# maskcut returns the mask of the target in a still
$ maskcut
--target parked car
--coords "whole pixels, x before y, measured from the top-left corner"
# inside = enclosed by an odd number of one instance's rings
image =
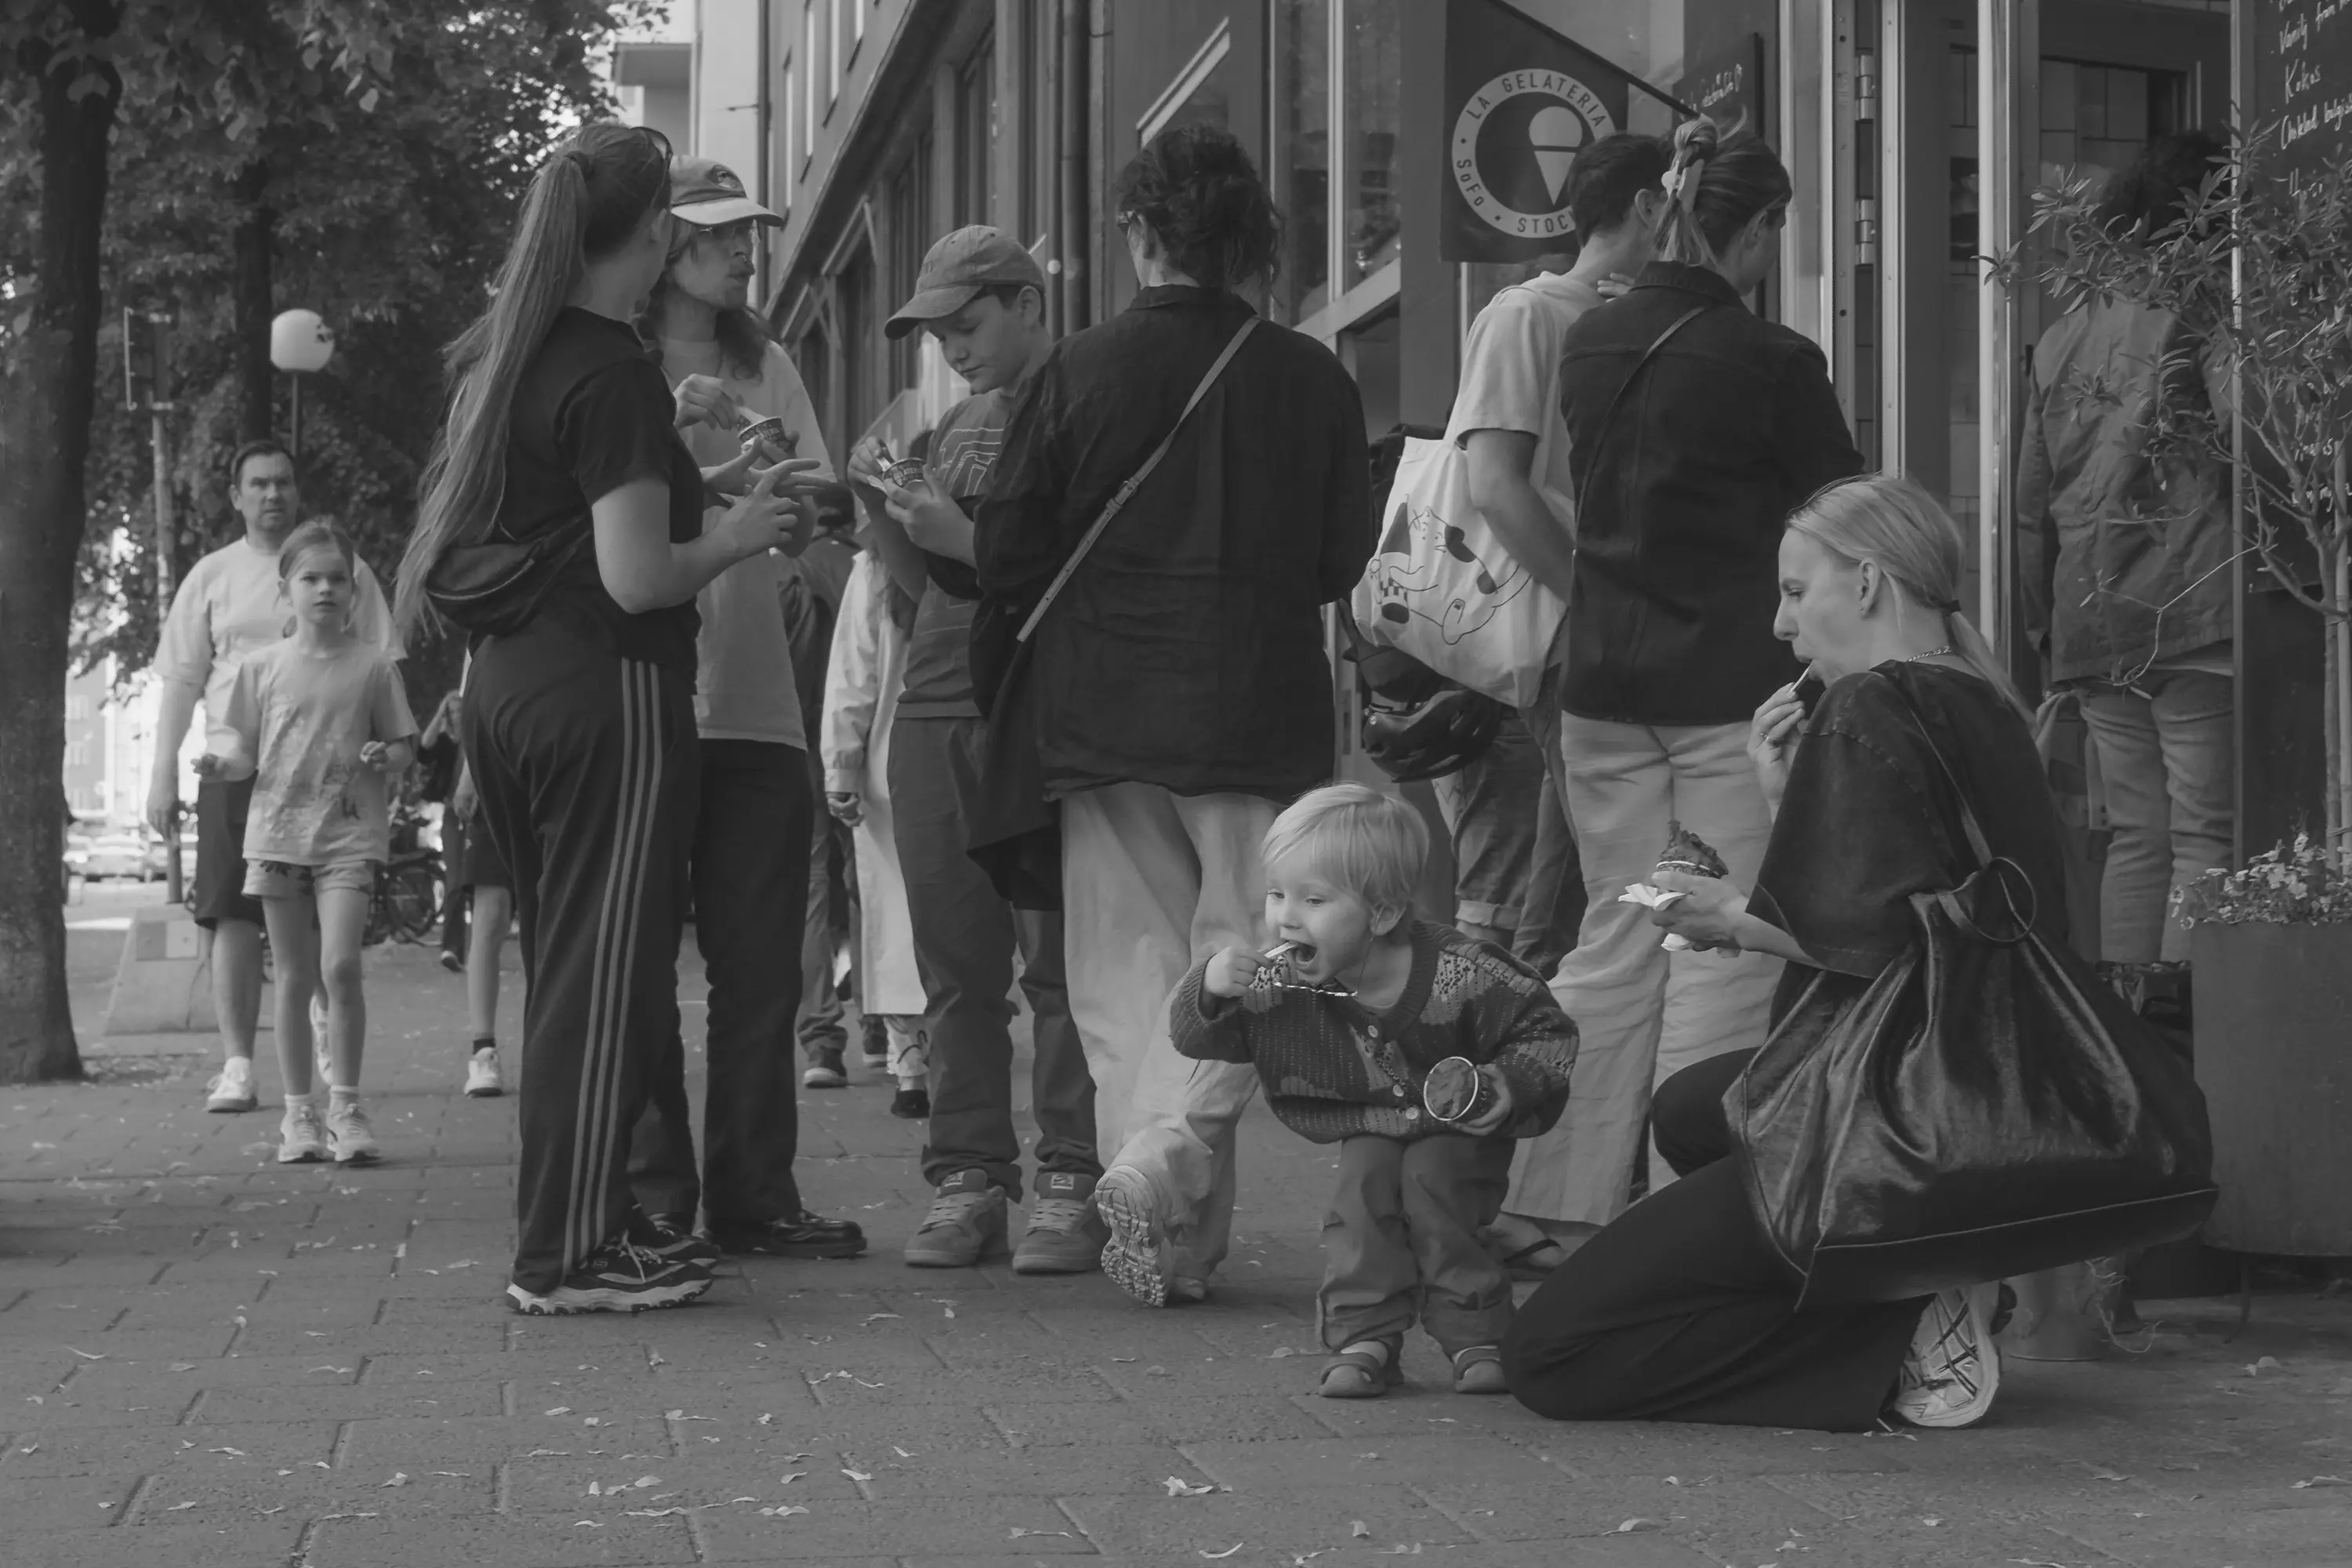
[[[89,853],[92,841],[90,835],[77,830],[68,832],[64,855],[64,862],[68,874],[87,877]]]
[[[147,850],[140,834],[123,831],[95,836],[90,839],[84,868],[85,876],[91,879],[110,878],[145,879],[147,876]]]

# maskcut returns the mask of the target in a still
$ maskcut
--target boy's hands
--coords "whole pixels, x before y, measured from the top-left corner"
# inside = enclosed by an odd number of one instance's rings
[[[1246,1010],[1255,1014],[1269,1011],[1276,997],[1273,988],[1256,984],[1258,973],[1273,961],[1255,949],[1240,943],[1223,948],[1210,960],[1204,972],[1203,987],[1213,995],[1240,1002]]]
[[[1494,1098],[1494,1103],[1477,1117],[1456,1124],[1456,1130],[1468,1134],[1483,1135],[1499,1129],[1510,1115],[1513,1105],[1513,1096],[1508,1081],[1495,1065],[1487,1064],[1478,1067],[1478,1075]]]

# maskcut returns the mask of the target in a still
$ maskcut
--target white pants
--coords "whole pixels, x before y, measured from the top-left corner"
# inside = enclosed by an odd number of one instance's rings
[[[1567,1107],[1552,1132],[1518,1144],[1506,1212],[1540,1219],[1604,1225],[1627,1204],[1632,1168],[1654,1086],[1683,1068],[1724,1052],[1761,1046],[1782,961],[1753,954],[1664,951],[1646,908],[1618,902],[1627,884],[1648,879],[1676,819],[1721,853],[1733,883],[1752,889],[1770,835],[1771,818],[1744,746],[1748,726],[1653,727],[1561,716],[1560,740],[1567,790],[1589,901],[1576,947],[1562,962],[1550,986],[1581,1036]],[[1649,1174],[1654,1189],[1674,1178],[1654,1152]]]
[[[1098,1149],[1118,1151],[1106,1164],[1132,1166],[1151,1178],[1181,1277],[1206,1280],[1228,1250],[1235,1182],[1234,1126],[1258,1084],[1254,1067],[1185,1058],[1171,1044],[1169,1003],[1192,965],[1228,944],[1258,940],[1265,895],[1258,847],[1280,807],[1271,801],[1234,794],[1183,797],[1160,786],[1124,782],[1071,796],[1062,803],[1064,922],[1068,1002],[1096,1086]]]

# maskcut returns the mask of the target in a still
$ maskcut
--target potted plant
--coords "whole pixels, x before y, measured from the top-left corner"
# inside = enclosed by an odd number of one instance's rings
[[[2144,427],[2148,459],[2228,467],[2237,475],[2239,552],[2324,623],[2326,776],[2325,828],[2183,889],[2174,913],[2193,930],[2198,1073],[2212,1111],[2221,1200],[2205,1238],[2235,1251],[2331,1256],[2352,1252],[2352,170],[2341,158],[2289,170],[2275,122],[2234,135],[2177,220],[2154,232],[2102,223],[2095,183],[2087,177],[2036,192],[2028,243],[2003,268],[2038,278],[2068,305],[2088,298],[2123,299],[2175,314],[2193,344],[2161,367],[2160,392]]]

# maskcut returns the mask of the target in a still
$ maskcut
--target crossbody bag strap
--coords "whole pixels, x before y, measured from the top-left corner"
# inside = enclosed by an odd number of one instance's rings
[[[1648,363],[1686,324],[1715,307],[1710,304],[1703,304],[1693,308],[1669,324],[1643,353],[1605,407],[1597,433],[1604,436],[1625,395]],[[1588,466],[1584,480],[1580,484],[1576,500],[1576,524],[1580,529],[1590,488],[1598,468],[1597,462]]]
[[[1189,417],[1260,321],[1255,314],[1247,318],[1204,374],[1177,418],[1157,447],[1115,493],[1063,563],[1015,637],[1016,643],[1026,643],[1043,616],[1104,531],[1163,459]]]

